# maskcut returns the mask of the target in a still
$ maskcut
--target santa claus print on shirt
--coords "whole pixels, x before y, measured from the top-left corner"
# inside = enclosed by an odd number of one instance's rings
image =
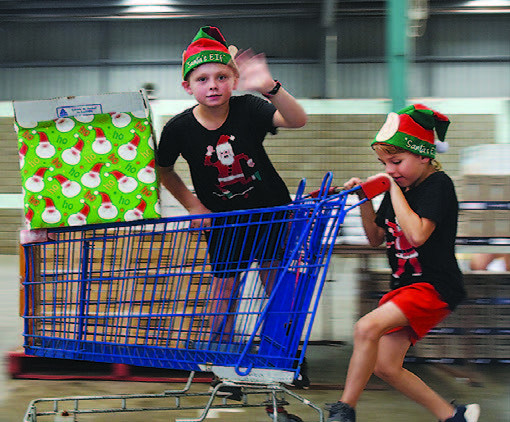
[[[418,259],[419,254],[407,239],[398,224],[398,221],[392,222],[386,219],[386,225],[388,226],[388,230],[394,237],[394,242],[387,242],[387,247],[395,246],[395,255],[397,259],[398,266],[397,270],[393,273],[393,277],[398,278],[406,271],[405,267],[407,262],[411,267],[413,276],[418,276],[422,275],[422,270],[421,265]]]
[[[257,179],[260,180],[259,172],[256,172],[252,175],[245,175],[244,171],[241,164],[245,162],[247,166],[253,168],[255,165],[254,161],[244,153],[235,155],[230,141],[234,141],[234,136],[221,135],[215,147],[208,145],[204,163],[205,166],[212,166],[216,168],[218,172],[218,181],[217,186],[220,192],[216,194],[227,199],[241,195],[246,195],[254,186],[247,186]],[[241,184],[241,188],[233,189],[236,184]],[[212,159],[214,152],[216,152],[217,160]]]

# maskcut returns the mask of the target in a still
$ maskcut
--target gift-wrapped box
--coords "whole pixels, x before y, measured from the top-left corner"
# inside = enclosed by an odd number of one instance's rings
[[[159,205],[158,182],[155,170],[154,142],[150,109],[143,91],[82,97],[65,97],[48,100],[14,102],[15,128],[18,136],[20,165],[27,227],[31,229],[156,218],[160,216]]]

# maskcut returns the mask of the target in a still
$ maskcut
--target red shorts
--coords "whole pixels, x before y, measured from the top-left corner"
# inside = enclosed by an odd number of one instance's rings
[[[439,294],[431,284],[427,283],[421,282],[393,290],[384,295],[379,302],[379,306],[390,301],[394,303],[404,314],[408,320],[412,332],[410,339],[413,345],[451,313],[447,303],[443,301]],[[388,331],[389,333],[401,330],[405,327],[397,327]]]

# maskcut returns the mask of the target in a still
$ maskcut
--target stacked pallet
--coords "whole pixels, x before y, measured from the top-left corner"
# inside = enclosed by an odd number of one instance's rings
[[[181,332],[189,330],[197,335],[209,330],[209,320],[200,315],[204,310],[207,293],[210,289],[210,275],[187,277],[191,270],[203,266],[206,274],[206,243],[198,233],[169,232],[159,234],[129,233],[121,228],[106,230],[112,232],[103,237],[96,237],[92,230],[89,239],[83,243],[73,240],[74,232],[61,233],[61,242],[45,246],[36,258],[33,277],[35,283],[31,285],[29,299],[33,304],[34,314],[44,315],[45,324],[31,327],[35,331],[43,334],[46,330],[61,334],[63,339],[71,333],[80,332],[82,338],[87,341],[137,344],[147,346],[180,347],[176,343],[177,339],[183,341]]]

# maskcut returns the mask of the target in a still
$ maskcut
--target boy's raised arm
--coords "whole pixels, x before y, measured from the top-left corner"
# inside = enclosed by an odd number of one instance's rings
[[[307,114],[303,108],[292,95],[285,90],[281,85],[277,87],[277,92],[272,95],[268,95],[279,83],[275,82],[269,70],[264,53],[255,55],[250,49],[242,52],[236,56],[235,61],[239,71],[239,80],[238,89],[242,90],[259,92],[269,98],[277,110],[274,115],[273,120],[274,127],[296,128],[303,127],[307,121]]]

